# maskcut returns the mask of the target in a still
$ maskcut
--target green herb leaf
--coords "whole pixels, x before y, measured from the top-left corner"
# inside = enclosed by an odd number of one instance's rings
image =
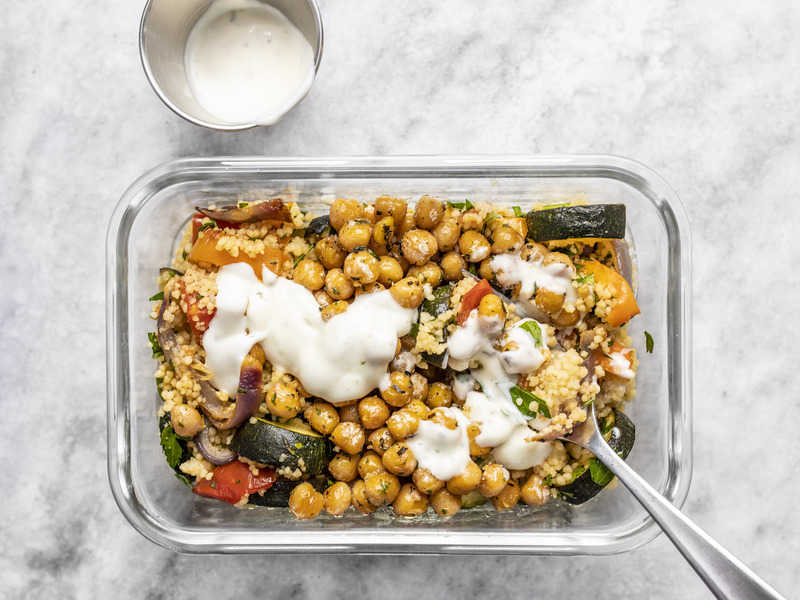
[[[550,487],[552,486],[552,474],[550,474],[545,477],[543,481],[543,485]]]
[[[523,415],[533,418],[539,413],[548,418],[552,417],[545,401],[534,394],[518,386],[513,386],[510,390],[511,400],[517,408]],[[538,410],[532,406],[533,404],[537,404]]]
[[[605,486],[614,478],[614,474],[601,462],[596,458],[592,458],[589,462],[590,477],[594,483],[600,486]]]
[[[152,358],[158,358],[163,356],[163,351],[160,346],[157,337],[156,333],[152,332],[148,332],[148,338],[150,342],[152,350]]]
[[[652,336],[648,331],[644,331],[645,339],[646,351],[647,353],[651,353],[653,352],[654,344],[654,340]]]
[[[468,210],[473,209],[474,207],[474,206],[467,198],[465,201],[465,209]]]
[[[297,266],[301,260],[302,261],[305,258],[306,254],[307,253],[304,253],[295,258],[295,259],[293,263],[293,268]]]
[[[410,331],[408,335],[414,338],[416,338],[418,334],[419,330],[419,324],[417,323],[413,323],[411,327]]]
[[[163,291],[160,291],[149,298],[149,301],[156,301],[163,300],[164,296],[164,295]]]
[[[203,223],[198,229],[198,233],[207,229],[209,229],[217,227],[217,225],[215,221],[211,220],[210,222]]]
[[[182,252],[182,259],[185,261],[188,255],[188,254],[185,250],[183,251]]]
[[[612,413],[605,419],[601,428],[601,435],[604,437],[613,429],[615,420]]]
[[[239,208],[244,208],[248,206],[249,205],[248,202],[244,202],[242,201],[237,203]]]
[[[516,217],[522,217],[523,215],[521,208],[518,206],[513,206],[512,209],[513,210]]]
[[[478,267],[476,263],[470,263],[470,264],[468,268],[469,272],[473,274],[474,275],[478,275]]]
[[[580,465],[574,469],[572,473],[572,477],[569,483],[573,482],[579,477],[586,471],[586,466],[582,465]]]
[[[531,321],[526,321],[519,325],[520,328],[525,330],[532,336],[535,341],[537,346],[543,346],[542,333],[541,328],[538,322],[534,320],[529,320]]]
[[[160,442],[168,464],[171,468],[176,468],[181,461],[181,458],[183,454],[183,448],[177,435],[171,425],[167,425],[161,432]]]
[[[448,202],[448,206],[459,210],[463,210],[465,206],[465,202]]]
[[[576,277],[575,280],[579,285],[584,284],[595,284],[594,273],[589,273],[589,274]]]
[[[484,230],[489,223],[495,219],[500,217],[500,215],[494,212],[490,212],[486,217],[484,220],[483,225]]]
[[[192,484],[190,480],[185,474],[178,472],[174,473],[178,479],[185,484],[190,487],[192,487]]]

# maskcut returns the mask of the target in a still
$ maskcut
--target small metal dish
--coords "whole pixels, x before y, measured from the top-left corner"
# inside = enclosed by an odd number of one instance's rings
[[[231,123],[222,121],[203,108],[196,100],[190,88],[185,67],[184,52],[188,36],[197,20],[208,8],[213,0],[148,0],[141,17],[139,37],[140,58],[146,75],[153,89],[167,107],[183,118],[195,124],[217,130],[234,131],[247,129],[266,124],[257,122]],[[314,77],[317,72],[321,61],[323,46],[323,28],[321,14],[316,0],[260,0],[281,11],[303,34],[310,44],[314,53]],[[282,114],[287,112],[303,99],[303,95]]]

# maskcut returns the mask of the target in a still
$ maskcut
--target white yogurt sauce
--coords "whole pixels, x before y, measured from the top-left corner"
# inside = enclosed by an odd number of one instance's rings
[[[612,369],[611,370],[612,373],[624,379],[634,379],[635,374],[631,367],[631,364],[628,358],[620,352],[614,352],[607,355],[610,360]]]
[[[496,254],[491,260],[491,267],[495,271],[498,282],[505,287],[512,287],[520,283],[519,295],[518,299],[522,302],[528,301],[534,296],[536,289],[543,288],[565,296],[565,303],[574,303],[577,298],[577,294],[572,284],[572,276],[568,266],[558,262],[543,266],[542,261],[532,262],[525,261],[517,254]]]
[[[529,419],[518,410],[511,399],[510,391],[517,383],[517,374],[536,370],[545,359],[542,352],[547,342],[544,326],[539,324],[543,344],[539,346],[530,333],[521,327],[528,319],[521,320],[512,327],[507,329],[501,341],[502,328],[499,319],[480,317],[474,309],[465,323],[448,337],[448,352],[453,368],[466,369],[471,361],[479,362],[479,366],[470,369],[469,374],[455,376],[454,392],[457,397],[465,399],[464,411],[471,421],[479,426],[480,432],[474,441],[483,447],[503,446],[520,427],[531,434],[527,424]],[[508,468],[520,468],[503,462],[507,460],[515,465],[523,461],[523,454],[537,464],[549,455],[552,445],[548,443],[533,448],[515,441],[499,456],[493,452],[495,459]],[[493,347],[499,340],[504,348],[511,340],[517,345],[516,349],[500,352]],[[473,391],[473,384],[477,381],[482,391]],[[546,450],[543,458],[538,458]]]
[[[437,409],[447,416],[456,420],[457,424],[456,429],[449,429],[443,425],[430,421],[421,421],[417,432],[406,441],[419,465],[428,470],[436,477],[444,481],[448,480],[463,472],[470,460],[469,445],[469,439],[467,429],[469,421],[458,408],[451,407]]]
[[[552,443],[531,440],[532,432],[530,428],[524,425],[520,425],[515,428],[507,439],[500,445],[492,450],[492,455],[495,460],[510,469],[523,470],[537,465],[546,460],[552,450]]]
[[[184,59],[189,85],[198,103],[217,118],[229,123],[247,123],[272,124],[310,89],[314,72],[314,58],[311,46],[302,33],[276,8],[255,0],[214,0],[204,14],[200,17],[188,36]]]
[[[221,268],[217,276],[217,311],[203,338],[207,364],[214,374],[212,381],[232,398],[238,387],[240,368],[244,357],[255,343],[260,343],[267,357],[274,367],[282,369],[297,377],[309,394],[323,398],[335,405],[360,398],[379,386],[394,355],[398,337],[407,334],[417,317],[417,310],[404,308],[395,302],[388,290],[359,296],[344,313],[338,314],[325,323],[321,317],[318,303],[307,289],[264,268],[261,283],[247,263],[235,263]]]

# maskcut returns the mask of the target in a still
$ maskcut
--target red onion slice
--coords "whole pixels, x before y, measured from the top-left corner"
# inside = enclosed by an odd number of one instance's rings
[[[217,220],[225,221],[233,223],[250,223],[265,220],[278,220],[287,222],[291,222],[291,216],[288,209],[281,199],[274,199],[263,202],[245,206],[233,205],[217,209],[212,209],[196,207],[197,211],[207,217]]]
[[[217,466],[226,464],[234,460],[237,456],[236,452],[228,448],[213,444],[210,438],[209,429],[206,428],[196,436],[194,440],[200,452],[208,461]]]

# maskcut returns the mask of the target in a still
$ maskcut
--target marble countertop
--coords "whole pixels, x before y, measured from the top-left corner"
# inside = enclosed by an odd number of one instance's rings
[[[127,185],[150,166],[175,157],[228,154],[303,155],[435,153],[614,153],[642,160],[671,181],[686,205],[694,235],[694,368],[695,471],[685,511],[705,529],[788,596],[799,587],[800,519],[795,496],[800,468],[800,440],[791,426],[800,419],[800,398],[794,387],[798,302],[800,151],[798,99],[800,95],[800,4],[790,1],[624,1],[463,3],[459,1],[384,3],[342,0],[322,2],[326,30],[325,57],[310,96],[275,127],[235,134],[206,131],[182,121],[162,106],[146,82],[138,60],[137,30],[142,1],[116,0],[58,3],[30,0],[5,13],[0,25],[0,203],[5,206],[0,236],[0,380],[0,453],[3,457],[4,497],[0,505],[4,541],[0,548],[0,596],[7,598],[176,597],[374,598],[407,597],[558,597],[699,598],[711,596],[664,536],[628,555],[597,558],[497,557],[205,557],[177,555],[149,543],[125,521],[111,497],[105,468],[105,228],[114,205]]]

